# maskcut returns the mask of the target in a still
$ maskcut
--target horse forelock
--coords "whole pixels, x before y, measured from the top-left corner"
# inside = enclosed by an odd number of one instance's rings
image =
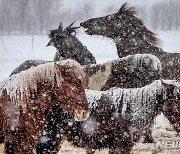
[[[80,27],[74,27],[71,25],[66,27],[62,28],[64,27],[62,25],[61,28],[50,30],[50,33],[49,31],[48,36],[50,39],[57,35],[58,36],[65,34],[70,35],[74,32],[76,33],[76,29]]]
[[[62,60],[58,62],[55,63],[58,63],[66,68],[67,69],[71,69],[69,70],[74,71],[75,74],[77,74],[79,79],[83,81],[85,81],[85,74],[82,67],[77,61],[70,59],[65,59],[67,60]]]
[[[14,101],[30,100],[31,94],[31,92],[37,93],[39,83],[46,83],[55,84],[56,81],[54,77],[55,77],[55,72],[54,63],[45,63],[47,64],[38,65],[38,66],[25,71],[23,71],[8,78],[2,81],[0,85],[0,95],[2,94],[2,90],[5,89],[6,89],[7,93],[10,97],[11,100]]]
[[[118,11],[120,14],[129,13],[127,14],[136,15],[137,13],[137,12],[134,6],[129,7],[128,4],[129,3],[124,3],[120,8]]]

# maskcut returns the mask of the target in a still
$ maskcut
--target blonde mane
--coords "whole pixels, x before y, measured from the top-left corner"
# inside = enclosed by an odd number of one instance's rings
[[[0,83],[0,95],[2,95],[2,91],[5,90],[7,94],[8,95],[9,95],[11,101],[21,101],[25,99],[28,101],[30,100],[30,96],[32,92],[36,95],[38,86],[37,88],[38,83],[50,83],[58,86],[58,88],[61,84],[60,77],[56,78],[58,74],[57,75],[57,70],[55,66],[55,65],[64,66],[76,67],[79,71],[80,73],[80,77],[82,74],[83,78],[85,76],[83,71],[81,71],[82,69],[80,65],[76,62],[73,60],[71,60],[67,59],[69,60],[64,60],[57,62],[51,62],[39,65],[30,69],[23,71],[8,78],[4,80]]]
[[[54,75],[55,73],[55,69],[53,61],[52,63],[47,63],[21,72],[8,78],[4,80],[0,83],[0,96],[2,92],[2,90],[6,90],[7,94],[9,95],[11,100],[14,101],[18,100],[22,100],[24,96],[25,93],[27,99],[28,98],[30,97],[30,93],[31,91],[36,93],[37,91],[37,83],[42,82],[50,82],[54,83],[55,81]],[[15,94],[17,95],[14,95]]]

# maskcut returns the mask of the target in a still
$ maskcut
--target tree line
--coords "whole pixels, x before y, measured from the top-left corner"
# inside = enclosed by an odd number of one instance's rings
[[[0,34],[33,34],[38,33],[42,34],[50,29],[56,28],[61,20],[65,25],[69,24],[75,20],[78,21],[82,21],[92,17],[94,11],[93,8],[93,1],[85,1],[79,8],[73,9],[64,8],[64,0],[4,0],[0,0]],[[171,0],[157,3],[153,5],[153,6],[149,8],[145,7],[139,7],[139,13],[142,19],[147,23],[155,30],[159,29],[164,30],[179,29],[180,25],[180,0]],[[112,5],[108,6],[110,7],[105,8],[103,14],[107,14],[110,12],[115,12],[118,8]]]

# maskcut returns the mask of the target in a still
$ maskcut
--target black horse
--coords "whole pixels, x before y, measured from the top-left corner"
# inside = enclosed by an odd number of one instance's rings
[[[76,29],[80,27],[73,27],[74,22],[67,27],[63,29],[62,23],[61,22],[58,28],[59,29],[51,30],[50,31],[49,36],[50,40],[47,46],[53,45],[57,50],[56,55],[55,53],[54,61],[58,61],[62,59],[66,59],[69,58],[75,60],[81,64],[81,65],[96,64],[96,60],[92,53],[88,50],[76,36]]]
[[[136,16],[136,11],[134,7],[128,7],[126,3],[121,6],[121,7],[118,12],[108,15],[102,17],[94,18],[88,20],[80,24],[80,25],[86,29],[86,33],[89,35],[100,35],[102,36],[111,38],[115,42],[117,49],[118,55],[120,58],[124,57],[128,55],[139,54],[143,54],[145,53],[152,54],[158,57],[162,63],[163,72],[162,75],[163,79],[171,79],[180,80],[180,53],[169,53],[165,52],[160,48],[158,47],[158,43],[159,41],[154,33],[147,29],[142,20]]]
[[[88,50],[76,36],[76,29],[80,28],[78,27],[73,27],[73,23],[66,27],[64,29],[61,22],[58,28],[54,30],[50,30],[49,36],[50,40],[47,46],[53,45],[57,50],[56,55],[55,53],[54,61],[59,61],[63,59],[71,59],[75,60],[82,65],[96,64],[96,60],[92,53]],[[14,69],[10,75],[10,76],[18,73],[25,70],[38,65],[49,62],[50,61],[40,60],[26,60],[25,62],[21,63],[18,67]]]

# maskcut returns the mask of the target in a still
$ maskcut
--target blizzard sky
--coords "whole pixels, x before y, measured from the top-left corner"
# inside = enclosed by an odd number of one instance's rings
[[[163,1],[169,1],[167,0],[65,0],[64,3],[64,7],[67,8],[72,8],[72,9],[81,7],[81,6],[88,1],[89,1],[93,4],[94,4],[96,12],[96,15],[100,15],[99,13],[105,8],[109,6],[113,6],[112,5],[116,8],[120,8],[123,3],[127,2],[131,5],[140,6],[151,6],[156,3]]]

